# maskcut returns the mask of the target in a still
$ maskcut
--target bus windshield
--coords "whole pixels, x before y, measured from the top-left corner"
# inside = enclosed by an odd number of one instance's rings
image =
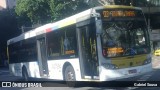
[[[149,44],[148,35],[147,27],[145,21],[141,20],[117,20],[113,21],[103,21],[103,33],[101,35],[102,44],[103,52],[102,52],[105,57],[112,57],[123,56],[132,55],[145,54],[150,52]]]

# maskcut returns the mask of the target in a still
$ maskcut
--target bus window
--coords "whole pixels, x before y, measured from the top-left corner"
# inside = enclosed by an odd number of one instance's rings
[[[51,57],[56,57],[60,56],[60,43],[59,32],[58,31],[54,31],[52,32],[47,35],[48,37],[48,56]]]
[[[76,33],[75,30],[71,29],[72,30],[65,30],[65,32],[61,32],[65,34],[63,34],[64,40],[64,44],[63,42],[64,46],[63,44],[64,48],[64,54],[71,54],[69,55],[74,54],[76,53],[75,49],[76,51],[76,44],[77,46],[76,41],[76,35],[75,37]]]
[[[135,30],[135,34],[134,32],[135,35],[134,35],[136,39],[136,46],[143,45],[145,45],[145,39],[144,32],[140,29],[142,28]]]
[[[146,33],[145,32],[146,28],[145,27],[145,22],[140,20],[141,21],[130,21],[124,20],[126,21],[119,21],[103,22],[103,32],[101,36],[102,37],[103,53],[106,55],[103,55],[109,57],[113,57],[129,55],[132,53],[128,53],[127,54],[128,50],[132,50],[134,53],[135,54],[142,54],[149,53],[149,45],[146,43],[150,42],[148,41],[148,37]]]
[[[70,47],[70,42],[68,38],[66,37],[65,36],[64,43],[64,49],[65,51],[69,50],[71,46]]]
[[[51,59],[62,59],[69,58],[73,58],[77,57],[77,50],[76,35],[76,30],[75,30],[72,28],[69,27],[61,30],[51,32],[47,34],[48,44],[48,58]]]

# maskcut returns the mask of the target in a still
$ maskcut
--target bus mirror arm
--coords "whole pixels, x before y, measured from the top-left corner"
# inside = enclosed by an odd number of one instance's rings
[[[92,12],[91,17],[95,17],[100,18],[100,14],[98,13],[93,13]]]

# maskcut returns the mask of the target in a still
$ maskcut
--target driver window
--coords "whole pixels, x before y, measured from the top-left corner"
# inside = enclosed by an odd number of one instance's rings
[[[145,43],[145,38],[143,30],[139,29],[136,29],[138,30],[134,30],[136,31],[135,34],[135,45],[138,46],[146,44]]]

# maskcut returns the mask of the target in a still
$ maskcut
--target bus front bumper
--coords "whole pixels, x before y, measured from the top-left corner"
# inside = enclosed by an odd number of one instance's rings
[[[127,68],[114,70],[110,70],[106,69],[103,67],[101,67],[100,72],[100,81],[108,81],[122,79],[126,81],[128,78],[133,77],[133,79],[131,80],[135,81],[136,79],[136,77],[140,76],[147,73],[147,72],[151,72],[152,70],[152,64],[151,63],[146,65],[140,66]]]

